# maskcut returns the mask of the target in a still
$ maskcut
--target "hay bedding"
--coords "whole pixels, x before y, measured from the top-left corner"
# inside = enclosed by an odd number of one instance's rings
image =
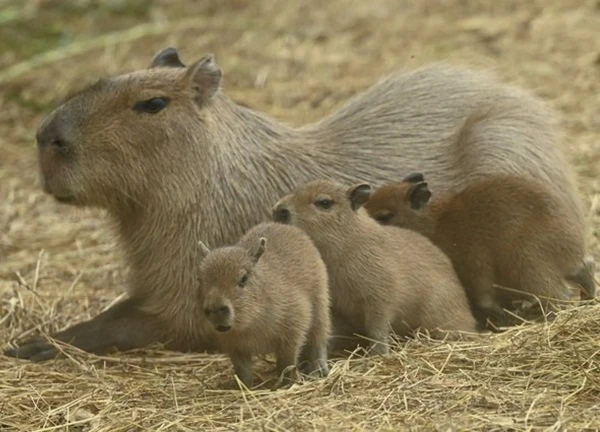
[[[322,380],[307,380],[286,390],[233,391],[235,384],[228,359],[220,355],[183,355],[178,353],[145,351],[110,357],[97,357],[67,349],[68,359],[45,366],[3,360],[0,381],[2,427],[8,430],[28,430],[34,424],[42,430],[92,430],[96,431],[141,430],[396,430],[400,427],[432,430],[521,429],[533,426],[559,430],[579,430],[598,427],[600,376],[600,356],[598,306],[586,306],[560,313],[555,321],[516,328],[482,341],[444,342],[417,338],[394,348],[391,355],[381,358],[362,358],[358,352],[344,359],[333,359],[330,377]],[[273,373],[274,365],[271,357],[258,363],[258,374],[267,377]]]
[[[67,93],[103,75],[146,66],[152,54],[166,45],[178,46],[187,61],[212,50],[225,71],[225,88],[234,98],[295,125],[319,118],[389,71],[442,59],[495,66],[503,79],[531,89],[561,111],[567,131],[566,152],[577,171],[590,222],[589,241],[598,260],[597,226],[600,120],[600,46],[598,42],[600,7],[595,0],[540,0],[487,3],[474,0],[429,2],[382,0],[355,3],[345,0],[290,2],[284,0],[130,1],[110,1],[97,7],[90,2],[59,2],[6,0],[0,3],[0,298],[0,344],[41,331],[51,332],[95,315],[114,301],[124,286],[124,270],[104,214],[59,206],[39,191],[32,137],[43,115]],[[386,358],[362,358],[360,352],[332,361],[332,371],[327,379],[306,381],[285,391],[236,391],[230,363],[225,356],[187,355],[150,349],[100,358],[66,348],[67,359],[37,365],[0,356],[0,431],[283,430],[596,430],[600,429],[600,304],[595,303],[561,312],[553,322],[526,325],[478,340],[449,343],[420,338],[397,345]],[[258,363],[257,374],[267,380],[274,372],[272,357]],[[69,44],[69,33],[77,37]]]

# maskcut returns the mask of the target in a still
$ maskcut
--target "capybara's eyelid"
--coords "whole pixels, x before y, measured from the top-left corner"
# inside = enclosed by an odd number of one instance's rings
[[[154,114],[159,112],[169,105],[170,99],[166,97],[152,97],[152,98],[136,102],[133,107],[134,111]]]
[[[334,204],[334,200],[327,198],[318,198],[318,199],[314,201],[314,205],[319,208],[323,209],[327,209],[331,208]]]

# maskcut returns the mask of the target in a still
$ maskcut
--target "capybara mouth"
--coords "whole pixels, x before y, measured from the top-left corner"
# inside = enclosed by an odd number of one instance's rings
[[[54,195],[55,199],[59,202],[67,204],[72,203],[76,202],[74,201],[76,200],[74,196],[58,196]]]
[[[227,325],[219,325],[217,326],[216,327],[217,331],[222,332],[226,332],[230,330],[231,328],[231,326]]]

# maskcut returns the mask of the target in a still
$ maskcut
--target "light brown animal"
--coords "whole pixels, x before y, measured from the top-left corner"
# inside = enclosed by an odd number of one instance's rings
[[[401,182],[383,185],[373,195],[365,207],[371,216],[382,224],[412,229],[428,237],[450,257],[461,281],[467,290],[471,302],[480,323],[490,319],[497,325],[507,325],[514,321],[501,308],[511,308],[514,300],[533,299],[520,293],[536,295],[546,308],[553,305],[552,300],[567,299],[566,282],[578,284],[582,287],[582,298],[589,299],[595,296],[595,285],[592,276],[593,264],[588,268],[584,265],[585,243],[577,212],[549,187],[531,178],[504,175],[482,180],[455,194],[446,194],[430,201],[431,193],[422,173],[412,173]]]
[[[330,180],[317,180],[306,184],[280,200],[273,208],[273,219],[278,222],[297,226],[308,234],[321,253],[329,274],[331,295],[334,312],[356,326],[358,332],[372,340],[372,353],[383,354],[388,352],[388,341],[391,328],[398,335],[404,336],[418,329],[427,330],[435,334],[455,330],[476,332],[476,322],[470,310],[466,295],[447,257],[426,238],[413,231],[379,225],[362,207],[369,197],[371,190],[370,184],[359,184],[347,187]]]
[[[253,385],[252,356],[275,352],[277,359],[277,371],[284,379],[282,383],[290,382],[289,368],[300,363],[300,369],[309,374],[317,373],[323,376],[328,375],[327,348],[331,325],[330,321],[328,279],[325,265],[318,251],[307,235],[298,228],[272,223],[262,223],[249,230],[236,245],[218,248],[211,252],[203,243],[204,255],[200,269],[200,296],[205,316],[216,331],[216,339],[221,349],[229,355],[239,378],[248,388]]]
[[[214,247],[234,243],[246,230],[269,217],[271,204],[299,185],[318,178],[329,178],[348,183],[366,181],[377,187],[399,173],[425,169],[432,186],[441,192],[456,190],[481,179],[503,173],[527,173],[550,184],[577,210],[580,205],[569,169],[560,150],[554,118],[540,102],[528,94],[496,82],[492,77],[478,71],[438,64],[388,76],[321,121],[294,129],[231,101],[220,88],[222,73],[211,55],[185,67],[173,48],[159,52],[149,68],[107,78],[71,97],[48,116],[37,132],[40,167],[45,190],[61,201],[74,205],[105,208],[115,221],[130,270],[129,298],[93,319],[51,335],[87,351],[102,353],[114,347],[122,351],[158,341],[175,350],[204,350],[215,346],[196,319],[201,314],[188,299],[196,289],[197,240],[204,240]],[[478,121],[472,139],[458,146],[453,135],[468,115],[490,102],[501,109]],[[6,354],[38,361],[54,357],[57,352],[45,339],[28,341]]]

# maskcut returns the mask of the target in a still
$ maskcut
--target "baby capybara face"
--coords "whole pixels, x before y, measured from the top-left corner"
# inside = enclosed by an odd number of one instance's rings
[[[237,246],[221,248],[208,253],[204,258],[200,266],[201,296],[204,315],[217,331],[224,332],[232,330],[243,330],[252,319],[255,302],[260,300],[256,270],[256,265],[265,251],[266,239],[261,239],[260,243],[254,248],[247,250]]]
[[[371,217],[378,221],[381,225],[391,225],[409,228],[414,227],[422,216],[421,212],[429,201],[431,194],[425,181],[424,176],[420,173],[414,173],[407,176],[400,182],[384,184],[373,193],[364,207]]]
[[[186,124],[199,110],[198,92],[193,89],[212,72],[221,75],[211,59],[204,65],[195,64],[186,68],[181,64],[177,66],[167,52],[158,55],[149,69],[104,79],[71,97],[48,116],[37,131],[38,158],[44,190],[61,201],[79,205],[89,205],[109,208],[124,204],[126,200],[140,201],[145,191],[161,185],[182,167],[188,154],[177,147],[195,142],[192,138],[185,139],[187,132]]]
[[[298,226],[310,233],[314,230],[336,227],[348,223],[354,216],[355,211],[362,206],[369,196],[371,188],[367,183],[348,187],[330,180],[318,180],[307,183],[283,198],[273,206],[272,217],[275,222]]]

